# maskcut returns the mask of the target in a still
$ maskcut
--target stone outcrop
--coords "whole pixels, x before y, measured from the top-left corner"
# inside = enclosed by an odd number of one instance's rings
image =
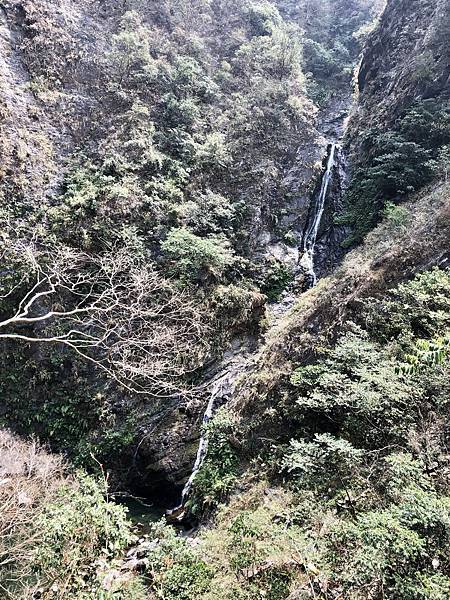
[[[444,101],[450,99],[450,50],[448,42],[450,35],[450,0],[390,0],[374,32],[369,36],[358,73],[359,100],[352,122],[351,130],[354,137],[366,129],[391,127],[399,116],[417,100],[435,99]]]

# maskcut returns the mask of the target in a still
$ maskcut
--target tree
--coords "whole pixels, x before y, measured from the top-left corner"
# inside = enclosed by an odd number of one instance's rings
[[[155,62],[150,55],[150,31],[145,27],[139,14],[135,11],[128,11],[122,17],[118,33],[112,36],[112,50],[109,56],[109,61],[113,68],[113,72],[119,87],[125,86],[132,88],[152,81],[157,76],[157,67]]]
[[[20,341],[32,344],[55,344],[64,346],[94,365],[131,392],[142,393],[161,398],[188,393],[185,377],[197,367],[206,349],[201,314],[186,292],[178,290],[151,267],[141,263],[124,249],[111,251],[95,257],[64,247],[40,249],[30,244],[18,244],[3,253],[3,263],[21,266],[20,272],[31,275],[14,282],[14,269],[2,270],[0,277],[0,289],[4,300],[21,297],[9,316],[0,322],[0,339],[7,341]]]

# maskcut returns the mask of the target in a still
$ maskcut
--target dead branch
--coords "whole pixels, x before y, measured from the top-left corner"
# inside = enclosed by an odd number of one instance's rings
[[[83,359],[91,363],[131,392],[150,395],[161,398],[187,393],[186,376],[197,369],[206,351],[205,329],[201,312],[185,291],[178,290],[169,280],[165,279],[152,268],[139,262],[124,250],[114,251],[96,257],[67,248],[40,250],[29,244],[19,244],[14,247],[15,259],[19,256],[22,267],[28,274],[29,282],[25,288],[23,276],[19,273],[19,284],[11,282],[9,291],[0,274],[0,289],[5,297],[16,297],[19,289],[21,295],[12,314],[0,322],[0,339],[42,344],[57,344],[67,347]]]

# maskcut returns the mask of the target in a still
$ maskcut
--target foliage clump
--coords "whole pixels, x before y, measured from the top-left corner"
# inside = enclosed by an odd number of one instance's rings
[[[193,493],[188,505],[190,510],[195,514],[200,515],[214,508],[226,498],[236,480],[239,461],[237,448],[233,446],[233,440],[236,447],[237,426],[233,417],[224,410],[220,410],[207,426],[208,450],[207,456],[194,481]]]
[[[215,237],[203,238],[191,233],[188,229],[181,228],[170,231],[166,240],[161,245],[163,250],[170,259],[169,270],[183,280],[188,281],[196,281],[200,280],[206,282],[211,279],[220,280],[227,268],[232,265],[234,259],[232,251],[224,238]]]
[[[300,499],[304,493],[313,493],[325,520],[328,510],[334,514],[319,545],[325,552],[330,587],[350,598],[444,598],[448,587],[447,571],[450,527],[449,513],[447,445],[444,432],[448,413],[448,356],[442,352],[435,361],[416,356],[415,369],[404,368],[412,350],[432,344],[441,336],[448,336],[450,311],[449,303],[450,279],[448,271],[436,269],[421,274],[382,297],[366,300],[361,320],[365,325],[346,324],[349,329],[317,364],[299,367],[290,378],[297,395],[295,407],[289,409],[302,436],[291,440],[286,449],[280,466]]]
[[[157,597],[166,600],[189,600],[194,597],[200,597],[209,589],[214,570],[201,558],[199,553],[180,537],[174,529],[165,525],[163,521],[154,525],[150,536],[157,541],[155,548],[146,554],[147,570],[151,579],[151,585]]]
[[[49,454],[34,442],[25,442],[4,431],[0,431],[1,472],[0,500],[2,507],[0,522],[2,534],[0,542],[0,585],[5,599],[24,600],[34,597],[56,600],[92,600],[117,598],[123,600],[133,597],[137,600],[145,597],[141,580],[134,572],[120,573],[118,569],[126,549],[136,539],[124,509],[108,499],[106,482],[97,480],[80,471],[75,474],[69,472],[68,465],[58,456]]]
[[[438,177],[446,177],[447,167],[446,149],[450,141],[450,108],[447,104],[431,100],[424,100],[418,102],[405,111],[392,130],[381,132],[369,129],[365,131],[362,152],[365,159],[355,171],[346,196],[346,211],[338,219],[339,223],[353,226],[353,232],[344,243],[347,247],[360,240],[367,232],[371,230],[383,215],[389,219],[401,223],[401,211],[393,209],[409,194],[418,190]]]

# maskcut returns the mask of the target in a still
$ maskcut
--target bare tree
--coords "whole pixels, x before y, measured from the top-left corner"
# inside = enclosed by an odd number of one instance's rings
[[[10,270],[0,273],[0,287],[3,297],[20,298],[12,314],[0,322],[0,339],[21,341],[29,343],[64,345],[99,368],[130,391],[164,398],[187,392],[185,381],[187,375],[198,367],[206,352],[205,331],[200,312],[188,295],[159,274],[150,266],[140,263],[125,250],[112,251],[96,257],[64,247],[41,250],[30,244],[20,244],[9,250],[9,263],[16,261],[21,272],[27,274],[12,284]]]

